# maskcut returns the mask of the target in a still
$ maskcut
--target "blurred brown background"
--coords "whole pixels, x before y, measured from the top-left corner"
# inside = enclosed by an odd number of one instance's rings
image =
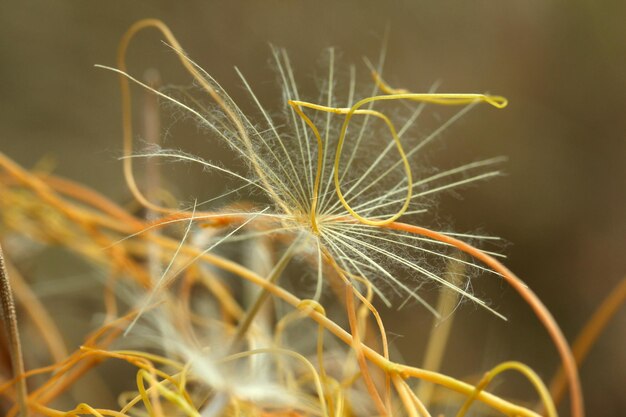
[[[505,176],[461,191],[462,198],[443,197],[438,210],[460,231],[481,230],[506,239],[507,265],[529,284],[552,310],[568,337],[573,338],[598,303],[626,273],[626,116],[626,2],[622,1],[406,1],[120,1],[4,1],[0,7],[0,150],[27,167],[46,157],[54,157],[59,174],[79,180],[122,202],[129,198],[121,176],[120,104],[117,77],[92,65],[115,65],[116,44],[127,27],[138,18],[157,17],[168,23],[187,51],[237,98],[246,97],[232,67],[238,65],[270,108],[278,109],[280,97],[269,62],[269,42],[287,48],[304,90],[315,91],[315,77],[323,47],[336,46],[342,54],[342,63],[362,65],[362,56],[377,58],[386,26],[391,29],[385,75],[390,84],[422,92],[439,79],[445,92],[492,92],[509,98],[509,108],[499,112],[484,106],[471,112],[430,155],[430,163],[447,165],[499,155],[509,156]],[[504,359],[523,360],[549,378],[558,360],[544,332],[512,291],[487,278],[483,291],[510,320],[508,325],[467,305],[459,316],[444,371],[459,375],[478,373]],[[618,416],[626,406],[623,390],[626,383],[626,314],[622,311],[592,352],[582,371],[589,415]],[[136,74],[155,66],[167,82],[190,83],[155,32],[142,34],[130,50],[132,71]],[[395,340],[408,362],[419,363],[429,320],[424,311],[415,307],[397,313],[401,319],[388,325],[391,334],[408,335]],[[198,135],[170,138],[170,145],[210,157]],[[207,195],[207,177],[184,177],[184,197]]]

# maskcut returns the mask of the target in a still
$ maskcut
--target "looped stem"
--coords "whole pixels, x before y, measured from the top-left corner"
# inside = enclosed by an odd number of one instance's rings
[[[375,72],[375,80],[383,92],[388,94],[364,98],[349,108],[342,108],[330,107],[298,100],[291,100],[287,102],[311,129],[317,141],[318,156],[316,173],[311,204],[311,221],[313,232],[319,233],[317,222],[317,203],[323,166],[324,143],[318,129],[311,119],[301,110],[304,107],[319,111],[341,115],[345,115],[338,140],[333,167],[333,179],[336,192],[339,200],[348,213],[360,222],[372,226],[382,226],[390,224],[397,220],[408,210],[413,194],[413,182],[411,166],[394,125],[384,113],[369,109],[360,109],[366,104],[378,101],[395,100],[405,100],[443,105],[464,105],[476,102],[485,102],[497,108],[504,108],[509,103],[504,97],[481,94],[473,94],[411,93],[401,89],[393,89],[383,82]],[[341,157],[349,123],[354,115],[370,115],[381,119],[388,128],[402,161],[407,181],[407,191],[402,207],[394,214],[385,219],[379,220],[374,220],[361,216],[350,205],[341,190],[339,168]]]

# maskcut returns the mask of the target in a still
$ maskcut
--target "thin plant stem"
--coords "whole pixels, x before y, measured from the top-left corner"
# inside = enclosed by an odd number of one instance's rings
[[[25,370],[15,308],[9,276],[5,267],[3,253],[1,245],[0,246],[0,300],[2,304],[2,312],[9,341],[11,362],[14,378],[17,378],[17,403],[19,407],[19,413],[20,417],[28,417],[27,399],[28,398],[26,381],[24,377]]]
[[[406,410],[409,417],[420,417],[414,404],[414,402],[409,393],[410,389],[406,386],[406,382],[402,378],[397,375],[392,375],[392,381]]]
[[[5,267],[11,274],[12,288],[15,293],[15,297],[19,303],[23,306],[33,324],[38,330],[48,348],[51,357],[55,362],[59,362],[65,359],[68,353],[60,330],[51,318],[50,314],[42,303],[28,285],[23,277],[12,263],[8,259],[4,259]]]
[[[111,221],[109,217],[85,211],[77,207],[69,206],[63,201],[39,179],[26,172],[0,154],[0,163],[23,182],[34,189],[46,202],[65,213],[70,214],[72,219],[79,219],[78,224],[82,226],[95,225],[124,233],[133,233],[142,227],[142,223],[137,220],[130,224],[126,224],[118,221]],[[469,396],[474,390],[473,386],[444,375],[394,363],[367,346],[361,345],[367,359],[390,375],[398,373],[404,378],[412,377],[430,381]],[[296,308],[301,304],[301,300],[285,290],[269,282],[264,278],[235,262],[208,253],[204,253],[199,249],[188,246],[184,246],[181,250],[188,255],[197,256],[206,262],[223,270],[228,271],[261,287],[266,288],[275,296],[282,299]],[[74,381],[97,363],[97,360],[93,359],[86,364],[74,370],[61,384],[51,389],[40,391],[36,398],[40,404],[50,401],[66,389]],[[486,392],[482,392],[477,395],[478,400],[506,413],[527,416],[536,416],[537,414],[523,407],[518,406]],[[353,339],[351,335],[331,320],[315,311],[305,312],[310,317],[323,326],[346,344],[352,347]],[[181,243],[163,236],[148,235],[144,235],[144,239],[157,242],[161,247],[174,251]],[[15,415],[16,411],[12,411],[9,415]],[[472,249],[476,252],[483,254],[476,249]],[[408,232],[416,233],[415,229]],[[444,236],[437,240],[448,238]]]
[[[453,322],[455,305],[457,305],[459,298],[459,293],[443,286],[440,293],[436,309],[440,315],[441,319],[434,318],[432,329],[428,338],[428,342],[422,368],[434,371],[438,371],[440,367],[451,330]],[[459,262],[449,261],[447,273],[447,279],[456,286],[461,285],[461,277],[465,269],[464,263]],[[416,395],[427,408],[434,390],[434,384],[423,381],[419,384]]]
[[[255,155],[246,127],[237,111],[216,90],[194,64],[185,55],[182,47],[167,25],[157,19],[143,19],[133,24],[127,31],[120,42],[117,57],[118,68],[121,72],[126,73],[126,54],[131,41],[139,31],[150,28],[160,31],[171,45],[186,71],[191,74],[198,83],[215,101],[222,109],[229,120],[235,127],[241,139],[251,155]],[[133,125],[132,127],[130,85],[126,76],[120,75],[120,84],[122,99],[124,154],[128,156],[132,155]],[[141,192],[134,178],[131,158],[125,158],[123,162],[124,174],[128,185],[135,198],[144,206],[155,211],[168,213],[172,211],[150,202]],[[267,175],[259,164],[257,158],[253,158],[250,162],[264,187],[278,203],[282,201],[278,195],[274,193],[273,188],[268,186],[269,182]]]
[[[245,316],[238,326],[234,339],[234,344],[241,342],[245,336],[254,319],[270,295],[270,292],[265,289],[262,289],[252,306],[248,309]],[[291,244],[271,271],[267,279],[269,283],[275,284],[288,264],[291,260],[297,247],[300,243],[301,238],[299,237]]]
[[[144,97],[142,117],[143,125],[143,134],[148,144],[154,148],[159,148],[161,140],[161,123],[159,109],[159,102],[158,97],[146,90]],[[146,176],[145,178],[147,198],[152,201],[156,201],[160,200],[161,180],[161,170],[155,159],[149,158],[146,162]],[[148,259],[148,269],[151,277],[154,281],[163,274],[163,268],[159,260],[160,256],[160,249],[157,245],[151,244],[149,248]],[[145,77],[145,83],[155,89],[159,87],[160,81],[160,77],[157,70],[154,69],[146,71]],[[160,213],[153,210],[148,209],[146,215],[147,220],[152,221],[160,217]],[[156,230],[151,233],[160,233]]]
[[[590,350],[611,320],[616,314],[626,301],[626,278],[623,278],[618,284],[607,296],[591,317],[575,340],[572,346],[572,351],[577,364],[580,366],[585,359]],[[566,374],[561,366],[550,384],[550,391],[556,405],[562,400],[567,385]]]
[[[363,380],[369,393],[373,400],[378,412],[382,416],[388,416],[389,414],[388,410],[386,410],[385,405],[370,375],[363,351],[358,324],[354,302],[354,288],[349,282],[345,282],[345,299],[346,308],[349,320],[350,329],[352,336],[352,346],[355,352]]]

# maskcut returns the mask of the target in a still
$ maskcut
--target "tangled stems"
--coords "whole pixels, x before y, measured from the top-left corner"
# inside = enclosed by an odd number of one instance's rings
[[[265,278],[234,262],[211,254],[202,254],[200,249],[185,246],[180,250],[191,256],[199,258],[222,269],[233,273],[267,290],[275,296],[302,310],[302,313],[309,316],[348,345],[352,346],[354,342],[352,335],[344,330],[324,315],[305,306],[301,300],[285,290],[269,282]],[[368,360],[389,375],[397,374],[403,378],[413,377],[427,380],[446,387],[469,396],[474,390],[473,386],[444,375],[394,363],[370,348],[361,344],[363,353]],[[508,414],[518,414],[528,416],[536,416],[530,410],[517,406],[488,393],[482,392],[476,398],[481,401]],[[79,376],[89,368],[84,367],[77,370],[64,380],[62,386],[53,388],[47,384],[52,390],[46,391],[39,389],[32,401],[44,404],[53,398]],[[178,247],[178,242],[172,239],[158,235],[146,234],[145,239],[155,242],[165,249],[174,250]],[[75,214],[81,216],[86,223],[96,224],[101,217],[80,208],[75,208]],[[137,230],[128,225],[118,224],[118,227],[127,227],[126,233],[132,233]],[[56,196],[50,192],[47,197],[51,200],[56,200]],[[38,189],[43,192],[44,184]],[[113,334],[106,338],[110,341]],[[93,360],[89,363],[93,366]]]
[[[112,222],[108,217],[76,207],[69,206],[58,198],[41,180],[29,175],[14,165],[9,164],[14,174],[21,174],[24,183],[33,188],[48,202],[74,219],[81,219],[80,223],[88,229],[92,229],[94,225],[109,227],[116,225],[112,229],[125,233],[134,233],[141,229],[139,220],[129,223]],[[393,363],[368,347],[363,346],[363,352],[367,359],[391,375],[398,373],[405,378],[410,376],[424,379],[450,388],[470,396],[473,391],[474,387],[443,375]],[[198,256],[205,261],[231,272],[260,286],[266,288],[276,296],[288,302],[297,308],[301,305],[301,300],[234,262],[209,254],[201,254],[201,250],[185,246],[182,251],[194,257]],[[498,262],[472,247],[462,242],[447,236],[438,235],[431,231],[413,226],[400,223],[393,223],[387,227],[412,233],[424,235],[449,243],[481,260],[509,279],[512,284],[528,299],[532,299],[532,293]],[[350,346],[354,344],[352,336],[324,316],[313,311],[306,313]],[[509,412],[518,411],[524,415],[532,415],[528,410],[515,406],[487,393],[481,392],[477,398],[502,411]],[[178,242],[164,237],[149,234],[144,237],[157,243],[162,247],[174,250],[178,247]],[[534,306],[535,311],[541,311],[540,307]],[[571,381],[571,372],[567,373]]]
[[[200,259],[225,271],[230,272],[270,292],[273,296],[283,300],[314,320],[349,346],[354,346],[355,342],[353,336],[323,314],[309,307],[307,303],[280,287],[268,281],[263,277],[233,261],[208,253],[203,253],[201,249],[185,245],[180,249],[185,255]],[[127,234],[137,233],[144,223],[138,220],[129,223],[121,222],[114,222],[106,215],[99,214],[81,207],[72,207],[62,200],[39,179],[12,165],[14,173],[21,174],[25,184],[45,196],[47,202],[57,207],[72,218],[79,218],[86,229],[114,226],[113,230]],[[476,387],[441,374],[395,363],[362,343],[360,344],[363,354],[367,360],[391,376],[396,375],[402,378],[420,378],[448,388],[465,395],[471,395]],[[62,385],[52,386],[58,377],[53,378],[46,386],[33,393],[30,403],[44,404],[54,398],[91,367],[99,361],[94,357],[83,366],[78,368],[64,379]],[[538,416],[529,410],[510,403],[496,396],[482,391],[475,398],[507,414],[516,414],[526,416]],[[179,247],[179,242],[166,236],[153,234],[142,234],[143,239],[157,244],[166,251],[173,252]],[[108,329],[114,329],[98,346],[106,346],[120,334],[120,328],[112,328],[110,324],[94,335],[87,344],[91,345]],[[76,364],[80,357],[75,357],[72,361],[65,364],[63,368],[68,369]],[[124,321],[128,321],[133,318],[129,316]],[[63,371],[56,375],[64,375]],[[129,249],[136,250],[135,246]]]
[[[476,94],[415,94],[390,88],[379,80],[386,95],[365,98],[349,108],[333,108],[300,101],[289,101],[295,111],[313,131],[317,141],[318,151],[317,171],[310,206],[310,227],[317,236],[320,231],[317,224],[317,205],[322,172],[322,157],[325,146],[315,125],[302,111],[304,107],[319,111],[344,115],[333,166],[335,191],[342,205],[354,220],[375,227],[397,230],[416,235],[425,236],[451,245],[471,255],[502,275],[530,305],[547,329],[559,351],[572,392],[572,414],[576,417],[583,417],[582,397],[576,369],[569,347],[556,323],[545,307],[527,287],[505,267],[479,250],[459,240],[419,227],[396,222],[406,212],[412,197],[413,182],[410,165],[395,128],[388,117],[378,111],[360,109],[366,104],[384,100],[408,100],[447,105],[465,104],[481,101],[503,108],[507,103],[503,98]],[[174,253],[181,252],[230,272],[259,286],[269,293],[284,300],[317,322],[355,350],[364,381],[380,413],[384,415],[389,407],[384,404],[371,380],[367,381],[367,360],[381,369],[392,382],[409,413],[413,416],[416,409],[421,409],[419,400],[412,395],[404,379],[415,377],[436,383],[482,401],[508,414],[536,415],[529,410],[513,405],[478,388],[438,373],[425,371],[392,362],[387,358],[386,352],[382,355],[364,344],[360,339],[354,313],[352,293],[346,298],[350,323],[351,334],[341,328],[317,309],[303,308],[306,303],[279,287],[273,282],[234,262],[158,235],[147,234],[142,238]],[[353,115],[369,115],[381,119],[389,129],[402,162],[408,184],[406,197],[399,211],[381,221],[361,216],[345,199],[339,183],[339,165],[348,125]],[[194,63],[185,56],[180,45],[166,26],[158,20],[149,19],[138,22],[129,29],[121,42],[118,57],[118,65],[121,73],[126,72],[125,57],[129,43],[140,30],[151,27],[159,30],[168,40],[185,68],[219,105],[239,135],[254,170],[275,203],[287,213],[292,211],[273,189],[258,160],[241,116],[224,95],[215,88]],[[142,223],[134,220],[123,224],[111,217],[93,213],[63,204],[44,185],[29,178],[29,184],[39,194],[90,233],[99,244],[108,240],[99,234],[95,224],[124,233],[133,233],[144,230]],[[127,157],[132,153],[132,127],[130,113],[131,107],[128,77],[121,76],[124,123],[124,152]],[[143,196],[134,180],[130,158],[124,158],[124,171],[130,189],[141,204],[153,210],[184,218],[187,214],[172,214],[171,210],[156,206]],[[169,393],[158,388],[159,384],[151,373],[145,370],[138,377],[138,386],[148,382],[166,398],[171,397]],[[154,404],[154,414],[159,415],[158,402],[148,396],[150,388],[141,390],[146,408]],[[95,415],[105,414],[81,404],[74,412],[90,412]],[[51,399],[59,390],[52,389],[41,401]],[[114,261],[124,262],[124,254]],[[216,214],[216,217],[227,218],[226,214]],[[346,295],[353,289],[346,287]],[[150,281],[144,277],[144,284]]]
[[[241,277],[254,284],[266,289],[276,297],[281,299],[296,308],[300,308],[303,312],[321,325],[349,346],[353,346],[354,340],[352,335],[324,315],[303,305],[302,300],[282,288],[270,283],[265,279],[252,271],[232,261],[210,254],[200,254],[200,250],[185,246],[184,251],[193,256],[198,256],[205,261],[224,270]],[[474,390],[474,386],[442,374],[400,364],[390,361],[376,351],[361,343],[362,352],[368,360],[389,375],[396,374],[405,379],[410,377],[422,379],[448,388],[465,395],[471,395]],[[477,396],[478,400],[506,414],[538,417],[537,414],[525,408],[510,403],[492,394],[481,391]],[[176,247],[177,242],[158,236],[149,236],[148,238],[157,242],[164,247],[172,249]]]

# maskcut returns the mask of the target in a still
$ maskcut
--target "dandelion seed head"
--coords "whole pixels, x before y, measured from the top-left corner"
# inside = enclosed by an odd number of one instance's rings
[[[499,161],[493,158],[430,174],[419,165],[425,149],[479,101],[485,101],[497,107],[507,105],[503,98],[476,94],[416,94],[387,86],[375,70],[371,89],[364,97],[360,96],[355,70],[351,66],[346,88],[339,89],[337,54],[333,48],[327,50],[325,76],[315,101],[307,102],[300,91],[287,52],[283,49],[271,47],[273,61],[282,89],[285,110],[278,115],[267,110],[244,75],[235,69],[256,111],[250,116],[243,112],[216,80],[179,50],[180,57],[194,67],[196,78],[216,101],[220,110],[194,107],[159,92],[160,97],[190,113],[213,136],[221,140],[235,152],[248,169],[245,173],[234,172],[213,161],[194,160],[211,170],[249,184],[264,194],[272,207],[272,216],[260,218],[256,225],[268,233],[278,229],[292,239],[305,237],[306,245],[300,245],[298,251],[306,251],[312,267],[317,269],[317,279],[320,284],[328,271],[322,264],[333,265],[337,273],[357,286],[360,279],[372,286],[376,294],[390,306],[389,289],[404,298],[411,297],[433,312],[433,308],[416,291],[427,283],[446,286],[486,308],[486,304],[464,289],[451,284],[440,275],[445,263],[456,259],[455,253],[446,253],[446,245],[428,238],[413,236],[405,232],[381,227],[401,218],[419,222],[419,216],[430,208],[429,202],[436,194],[497,175],[497,171],[484,171]],[[426,135],[416,129],[425,109],[434,104],[464,104]],[[193,160],[179,153],[177,158]],[[319,283],[315,294],[321,293]]]

